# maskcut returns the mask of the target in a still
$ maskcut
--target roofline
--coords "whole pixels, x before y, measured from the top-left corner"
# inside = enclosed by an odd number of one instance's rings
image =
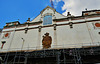
[[[100,16],[100,14],[95,14],[97,15],[93,15],[83,16],[75,16],[64,18],[57,19],[53,19],[53,21],[55,21],[66,20],[76,18],[82,18],[94,16]]]
[[[18,22],[20,25],[19,21],[15,21],[13,22],[9,22],[5,24],[15,23]]]
[[[55,11],[57,10],[49,6],[47,6],[47,7],[43,9],[40,13],[42,14],[43,12],[44,11],[48,8],[50,8]]]
[[[12,27],[24,25],[29,24],[27,25],[34,24],[32,25],[38,24],[43,22],[41,21],[37,22],[27,23],[15,25],[8,26],[4,26],[4,28]]]
[[[88,10],[86,11],[82,11],[82,13],[91,12],[93,12],[100,11],[100,10]]]

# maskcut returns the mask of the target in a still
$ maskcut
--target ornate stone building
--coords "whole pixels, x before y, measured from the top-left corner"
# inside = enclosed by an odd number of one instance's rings
[[[42,10],[38,16],[31,21],[30,22],[30,18],[28,18],[27,22],[23,23],[25,24],[20,24],[19,21],[12,22],[6,23],[6,26],[4,26],[0,39],[0,52],[1,58],[4,60],[1,62],[8,64],[21,64],[22,61],[23,63],[24,64],[56,64],[54,63],[61,64],[70,64],[72,63],[77,64],[88,63],[93,64],[91,63],[96,63],[100,62],[100,61],[98,58],[98,56],[100,56],[99,52],[100,50],[99,48],[100,44],[100,10],[96,10],[84,11],[82,12],[82,16],[71,16],[71,15],[68,11],[68,15],[66,16],[63,15],[59,13],[54,9],[48,6],[46,8]],[[88,59],[91,58],[93,59]],[[94,56],[95,54],[95,58]]]

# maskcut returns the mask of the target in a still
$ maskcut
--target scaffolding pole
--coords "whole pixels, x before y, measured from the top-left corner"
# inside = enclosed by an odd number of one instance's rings
[[[56,60],[57,58],[57,64],[60,64],[60,51],[57,51],[57,55]]]

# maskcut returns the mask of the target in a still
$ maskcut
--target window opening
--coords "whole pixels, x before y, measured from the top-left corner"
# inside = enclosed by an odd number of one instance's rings
[[[6,42],[7,41],[2,41],[2,44],[1,49],[2,49],[4,45]]]
[[[50,15],[48,15],[44,17],[43,20],[43,25],[47,25],[52,24],[52,16]]]

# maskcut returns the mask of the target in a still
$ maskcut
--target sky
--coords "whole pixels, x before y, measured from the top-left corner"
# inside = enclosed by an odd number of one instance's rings
[[[25,21],[29,18],[31,18],[32,21],[36,16],[38,16],[43,9],[48,6],[52,7],[51,6],[50,0],[0,0],[0,28],[4,28],[2,27],[5,26],[7,22],[11,22],[18,21],[21,23],[27,22]],[[68,11],[69,12],[70,12],[72,15],[77,16],[82,14],[82,11],[84,11],[86,7],[88,10],[99,9],[100,9],[100,0],[53,0],[54,7],[56,10],[58,12],[66,16]]]

